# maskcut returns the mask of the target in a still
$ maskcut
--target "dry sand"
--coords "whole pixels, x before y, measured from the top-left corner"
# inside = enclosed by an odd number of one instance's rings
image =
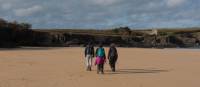
[[[110,67],[109,69],[108,62],[105,66],[105,75],[100,75],[96,74],[96,68],[97,67],[93,66],[93,71],[89,72],[85,71],[84,61],[83,54],[84,48],[25,48],[21,49],[14,49],[10,50],[6,49],[0,49],[0,87],[200,87],[200,68],[199,70],[200,62],[200,50],[190,49],[150,49],[128,48],[118,48],[119,54],[119,59],[117,65],[117,72],[115,73],[110,72]],[[108,50],[108,48],[105,49]]]

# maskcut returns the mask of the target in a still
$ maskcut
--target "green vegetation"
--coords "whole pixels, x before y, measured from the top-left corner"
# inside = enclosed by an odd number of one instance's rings
[[[11,48],[9,47],[25,46],[37,46],[41,43],[39,42],[45,41],[47,34],[45,33],[39,32],[35,32],[35,31],[31,29],[31,24],[25,23],[19,23],[15,21],[13,22],[9,22],[2,19],[0,19],[0,47],[6,47]]]

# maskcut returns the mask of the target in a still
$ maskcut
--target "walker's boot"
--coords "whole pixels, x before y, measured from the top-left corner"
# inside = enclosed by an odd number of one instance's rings
[[[91,66],[89,67],[89,71],[92,71]]]
[[[86,70],[87,71],[89,71],[89,65]]]
[[[97,73],[98,75],[100,71],[98,65],[97,68]]]
[[[104,71],[102,67],[101,70],[101,74],[104,74]]]
[[[112,72],[115,72],[115,68],[112,68]]]
[[[112,72],[115,72],[115,68],[113,67],[111,67]]]
[[[101,73],[102,74],[104,74],[103,70]]]

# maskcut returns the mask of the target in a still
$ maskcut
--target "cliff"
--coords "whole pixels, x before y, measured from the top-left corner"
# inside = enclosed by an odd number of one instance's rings
[[[0,47],[9,47],[32,46],[58,46],[62,47],[67,46],[67,47],[74,46],[84,46],[90,42],[97,46],[99,43],[103,43],[105,46],[109,46],[111,43],[115,43],[117,46],[126,47],[140,47],[144,48],[148,47],[149,48],[153,47],[158,48],[181,47],[183,48],[190,47],[199,47],[200,41],[200,28],[177,29],[160,29],[154,30],[156,29],[150,30],[133,30],[127,27],[121,27],[113,29],[97,30],[93,29],[87,30],[81,29],[83,30],[73,29],[54,29],[50,30],[46,29],[31,29],[31,25],[26,23],[8,22],[4,20],[0,19]]]
[[[46,31],[44,30],[39,32],[44,32],[49,33],[50,38],[49,42],[49,46],[84,46],[90,42],[91,42],[95,45],[99,45],[97,44],[102,43],[106,46],[108,46],[112,43],[114,43],[118,46],[125,47],[144,47],[142,48],[150,47],[163,48],[180,47],[184,48],[189,47],[199,47],[200,33],[198,29],[196,30],[188,30],[190,31],[184,30],[176,30],[172,31],[168,30],[169,31],[158,30],[158,34],[156,35],[147,33],[152,31],[147,30],[137,31],[131,30],[127,32],[128,31],[122,31],[115,33],[113,33],[113,30],[106,30],[98,31],[98,35],[96,30],[96,34],[92,33],[93,32],[88,31],[84,33],[80,33],[81,31],[78,33],[70,31],[72,32],[70,32],[66,30],[62,30],[58,32],[51,30]],[[110,32],[110,34],[105,34],[105,32]]]

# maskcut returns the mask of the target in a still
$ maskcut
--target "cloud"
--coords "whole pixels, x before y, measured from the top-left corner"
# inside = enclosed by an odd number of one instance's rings
[[[6,4],[1,5],[2,9],[7,10],[8,10],[13,6],[9,3],[4,3]]]
[[[58,0],[60,1],[52,0],[0,0],[0,17],[2,17],[11,20],[16,20],[20,22],[28,22],[33,24],[33,28],[111,28],[121,26],[128,26],[132,28],[142,28],[163,27],[182,27],[184,24],[186,27],[195,26],[200,26],[200,14],[200,4],[199,6],[200,0]]]
[[[88,0],[96,4],[101,5],[111,5],[116,3],[122,0]]]
[[[167,5],[170,7],[174,7],[179,6],[186,2],[186,0],[167,0]]]
[[[38,5],[34,5],[36,6],[33,6],[29,8],[22,8],[14,10],[16,16],[23,16],[21,17],[25,16],[29,16],[39,12],[43,10],[44,9],[40,6]]]

